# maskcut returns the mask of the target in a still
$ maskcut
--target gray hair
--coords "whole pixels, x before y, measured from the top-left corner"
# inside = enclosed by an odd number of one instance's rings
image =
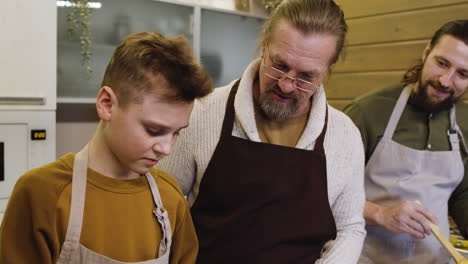
[[[262,33],[262,37],[260,45],[263,49],[269,44],[273,35],[279,24],[283,21],[293,26],[305,34],[312,33],[332,34],[338,38],[336,45],[335,55],[331,58],[330,65],[336,64],[344,47],[345,38],[348,28],[344,18],[344,14],[341,8],[332,0],[283,0],[279,6],[274,10],[264,25]]]

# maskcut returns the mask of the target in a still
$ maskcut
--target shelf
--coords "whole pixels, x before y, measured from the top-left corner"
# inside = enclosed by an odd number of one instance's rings
[[[60,104],[95,104],[96,102],[96,98],[87,98],[81,97],[83,98],[77,97],[58,97],[57,99],[57,103]]]
[[[256,52],[257,40],[260,35],[266,13],[259,0],[145,0],[139,1],[117,0],[101,0],[103,7],[95,12],[91,19],[93,42],[91,46],[92,59],[89,64],[93,72],[89,77],[81,65],[81,52],[78,40],[71,41],[67,39],[66,20],[66,9],[58,9],[57,66],[57,103],[69,106],[73,104],[89,105],[95,103],[95,98],[102,81],[108,63],[114,50],[126,34],[144,31],[155,31],[169,37],[184,35],[192,46],[194,56],[207,70],[213,79],[215,86],[221,86],[241,76],[246,66],[257,56]],[[246,11],[236,10],[238,3],[248,3]]]
[[[198,7],[203,9],[222,12],[227,13],[249,17],[257,18],[262,19],[267,19],[267,14],[264,8],[255,5],[254,1],[250,1],[250,11],[244,11],[236,9],[234,0],[229,1],[225,0],[152,0],[155,1],[185,6]]]
[[[0,104],[5,105],[45,105],[46,103],[46,98],[44,97],[24,97],[6,96],[0,96]]]

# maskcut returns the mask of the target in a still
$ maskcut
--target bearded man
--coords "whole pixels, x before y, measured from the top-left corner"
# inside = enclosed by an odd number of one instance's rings
[[[449,212],[464,235],[468,234],[468,173],[467,150],[464,135],[468,135],[468,105],[461,100],[468,86],[468,20],[457,20],[443,25],[434,35],[422,54],[422,62],[405,73],[401,84],[376,91],[358,98],[345,108],[344,112],[353,120],[360,130],[364,144],[366,157],[365,180],[366,203],[364,213],[367,235],[359,263],[448,263],[450,258],[432,233],[430,224],[437,224],[444,231],[445,235],[449,236],[449,225],[448,218]]]
[[[200,244],[197,264],[239,263],[252,264],[292,263],[296,264],[327,263],[353,264],[358,261],[365,235],[363,214],[364,202],[364,151],[358,130],[346,115],[328,105],[322,83],[339,57],[344,44],[347,28],[341,8],[333,0],[285,0],[278,6],[265,23],[261,44],[261,56],[249,65],[240,79],[216,90],[205,100],[199,100],[195,104],[189,127],[181,132],[173,156],[162,160],[157,166],[171,173],[179,180],[191,206],[191,211]]]

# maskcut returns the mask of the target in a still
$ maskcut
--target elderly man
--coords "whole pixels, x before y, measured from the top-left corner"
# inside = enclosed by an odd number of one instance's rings
[[[158,165],[174,175],[179,181],[188,197],[194,222],[200,242],[200,250],[197,263],[295,263],[356,263],[361,251],[365,233],[362,213],[365,202],[363,184],[364,156],[362,142],[358,130],[349,118],[327,104],[324,88],[321,83],[337,60],[342,49],[347,29],[342,10],[332,0],[286,0],[278,6],[264,26],[261,45],[262,55],[249,65],[240,79],[218,89],[206,99],[197,101],[188,128],[181,133],[172,156],[162,160]]]
[[[359,263],[448,263],[449,257],[431,232],[430,223],[438,224],[447,236],[449,234],[448,209],[464,234],[468,232],[468,173],[467,151],[464,135],[468,135],[468,105],[460,101],[468,86],[468,20],[458,20],[446,24],[437,31],[423,53],[421,63],[409,70],[403,77],[402,84],[376,91],[355,100],[345,111],[354,121],[361,131],[366,151],[366,171],[365,180],[366,196],[365,217],[368,233]]]

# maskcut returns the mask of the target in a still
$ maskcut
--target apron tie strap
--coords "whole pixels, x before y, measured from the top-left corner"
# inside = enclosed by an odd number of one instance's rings
[[[162,236],[159,247],[159,256],[166,254],[170,251],[170,249],[172,242],[172,233],[169,218],[167,211],[163,206],[159,190],[153,177],[148,171],[145,175],[149,184],[152,194],[154,200],[156,204],[156,208],[152,211],[161,227]]]

